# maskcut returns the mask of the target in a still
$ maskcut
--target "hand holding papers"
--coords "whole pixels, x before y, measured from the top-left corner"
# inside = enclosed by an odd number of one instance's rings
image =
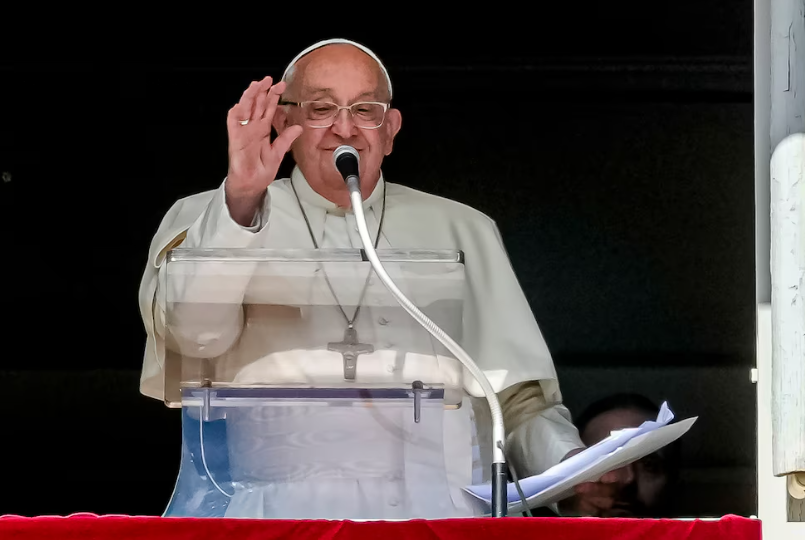
[[[638,427],[613,432],[610,436],[540,474],[521,480],[520,485],[527,500],[528,509],[549,505],[572,495],[574,487],[582,483],[595,481],[608,472],[625,466],[654,452],[679,438],[689,430],[697,418],[689,418],[668,426],[674,415],[664,402],[656,420],[645,422]],[[489,484],[468,486],[465,490],[484,510],[489,506],[491,497],[491,488]],[[510,514],[522,512],[525,508],[522,504],[518,491],[513,483],[509,483],[507,488],[508,510]]]

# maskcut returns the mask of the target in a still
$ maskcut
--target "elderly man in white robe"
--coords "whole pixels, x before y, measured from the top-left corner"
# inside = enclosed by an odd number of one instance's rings
[[[164,364],[157,353],[165,346],[164,308],[157,301],[165,253],[174,248],[361,248],[347,188],[333,161],[333,150],[342,145],[354,146],[360,157],[360,181],[369,231],[377,236],[377,248],[462,250],[466,260],[467,293],[465,302],[463,346],[490,379],[502,405],[506,431],[506,457],[520,478],[539,473],[585,448],[562,401],[553,363],[538,326],[511,267],[494,221],[470,207],[387,181],[380,170],[383,159],[392,152],[394,139],[401,127],[401,112],[390,106],[393,91],[387,70],[372,51],[349,40],[328,40],[309,47],[291,62],[281,81],[275,83],[270,76],[252,83],[228,114],[229,170],[219,188],[181,199],[167,212],[152,242],[138,300],[148,335],[141,381],[142,394],[163,399]],[[331,518],[346,515],[356,519],[467,516],[474,514],[457,496],[449,509],[399,486],[402,502],[388,502],[383,484],[405,485],[405,480],[378,474],[376,482],[345,485],[310,474],[311,480],[265,480],[266,494],[233,497],[230,514],[257,517],[308,517],[312,510],[326,509]],[[444,413],[454,457],[447,457],[451,492],[479,481],[477,453],[473,469],[472,446],[479,446],[482,466],[488,468],[491,456],[489,418],[476,387],[458,411]],[[614,481],[618,473],[610,473],[598,482],[578,486],[575,496],[559,504],[559,512],[569,515],[605,515],[614,504],[607,482]],[[205,343],[206,356],[223,354],[240,338],[242,320],[229,333],[225,330]],[[275,179],[281,162],[290,150],[296,163],[290,178]],[[323,422],[329,431],[338,430],[340,423],[333,413]],[[405,465],[388,465],[389,470],[405,469]],[[272,126],[278,135],[272,140]]]

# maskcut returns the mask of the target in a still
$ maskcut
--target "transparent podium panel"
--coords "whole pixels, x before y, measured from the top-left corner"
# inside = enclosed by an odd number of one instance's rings
[[[164,337],[165,403],[182,410],[183,439],[180,475],[165,516],[278,518],[387,519],[466,517],[468,513],[455,475],[456,454],[463,454],[458,478],[473,470],[468,408],[463,407],[465,370],[452,354],[402,307],[375,273],[361,249],[282,250],[256,249],[222,250],[179,249],[168,253],[156,296],[157,331]],[[461,342],[465,280],[461,252],[377,250],[385,270],[402,293],[454,340]]]
[[[165,517],[181,517],[376,519],[441,518],[468,515],[460,504],[454,504],[445,470],[443,417],[445,413],[443,389],[420,388],[416,385],[411,389],[316,388],[236,389],[184,388],[182,400],[182,457],[179,477]]]
[[[376,275],[360,249],[285,250],[249,249],[233,250],[182,250],[169,252],[157,299],[164,321],[165,400],[172,406],[180,406],[182,387],[204,387],[409,387],[415,381],[445,387],[445,402],[455,406],[460,402],[464,372],[461,364],[402,307]],[[377,251],[388,274],[403,294],[452,338],[461,342],[465,280],[462,253],[453,251]]]

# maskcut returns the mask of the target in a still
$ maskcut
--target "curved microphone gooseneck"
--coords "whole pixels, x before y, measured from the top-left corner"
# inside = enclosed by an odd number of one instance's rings
[[[441,342],[471,373],[483,390],[491,411],[493,444],[492,449],[492,517],[505,517],[507,512],[507,485],[506,464],[504,455],[505,433],[502,411],[496,394],[485,374],[461,347],[413,304],[398,288],[384,269],[374,249],[365,219],[359,177],[359,154],[352,146],[342,145],[334,151],[333,156],[336,168],[344,178],[350,193],[350,199],[365,252],[375,272],[386,287],[402,307],[435,338]]]

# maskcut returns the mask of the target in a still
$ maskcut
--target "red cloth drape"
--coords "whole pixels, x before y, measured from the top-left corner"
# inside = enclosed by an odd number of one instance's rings
[[[718,520],[675,520],[572,518],[490,518],[362,522],[318,520],[195,519],[124,516],[98,516],[90,514],[77,514],[65,517],[44,516],[31,518],[16,516],[0,516],[0,539],[375,539],[706,539],[761,539],[761,521],[735,516],[726,516]]]

